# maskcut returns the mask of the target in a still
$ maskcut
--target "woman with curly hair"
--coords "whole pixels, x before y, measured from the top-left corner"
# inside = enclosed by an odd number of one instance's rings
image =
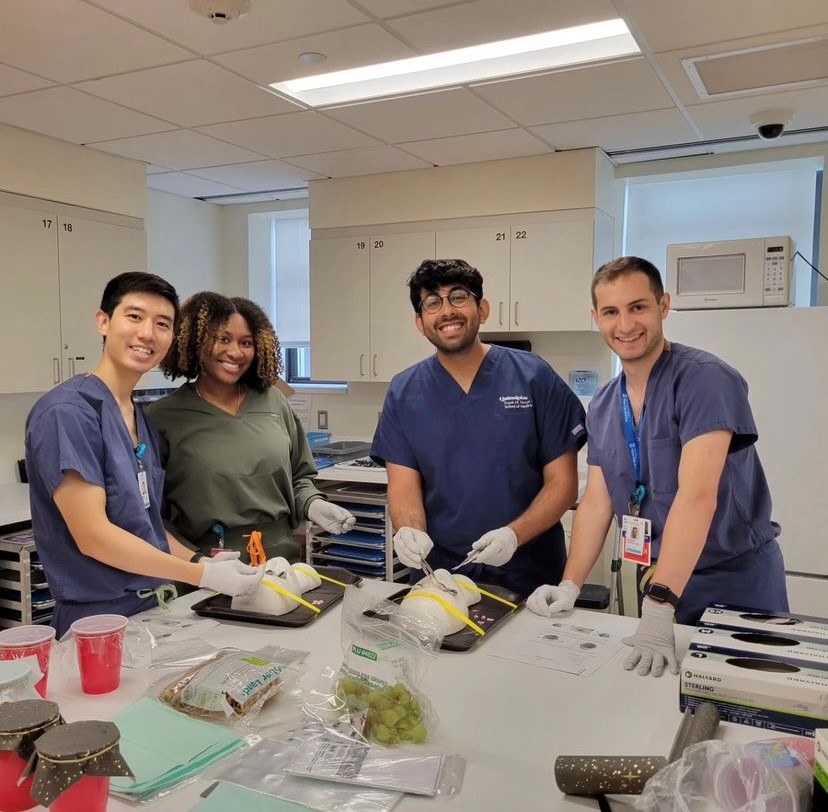
[[[250,531],[260,530],[267,557],[281,556],[297,561],[301,551],[292,531],[307,517],[334,534],[347,531],[356,520],[348,511],[328,502],[315,485],[316,470],[304,431],[285,398],[275,387],[282,366],[279,343],[270,320],[259,306],[245,298],[229,298],[213,292],[199,292],[182,305],[181,318],[171,347],[160,367],[167,377],[188,379],[176,392],[151,404],[146,410],[159,429],[166,477],[164,517],[168,529],[181,540],[207,555],[218,548],[245,550]]]

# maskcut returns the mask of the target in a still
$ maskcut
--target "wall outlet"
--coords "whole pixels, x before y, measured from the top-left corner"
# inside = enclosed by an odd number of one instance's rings
[[[323,430],[328,430],[328,412],[325,410],[317,410],[317,423],[318,429]]]

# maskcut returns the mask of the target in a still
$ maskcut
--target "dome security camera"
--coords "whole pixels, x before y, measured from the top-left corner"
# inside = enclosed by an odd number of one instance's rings
[[[759,137],[764,140],[773,140],[779,138],[785,129],[791,122],[793,115],[792,110],[769,110],[752,115],[750,121],[753,128],[757,130]]]

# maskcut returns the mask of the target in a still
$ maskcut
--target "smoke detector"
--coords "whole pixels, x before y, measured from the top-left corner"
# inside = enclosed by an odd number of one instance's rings
[[[244,16],[249,12],[252,0],[189,0],[189,6],[193,11],[217,24],[224,24]]]

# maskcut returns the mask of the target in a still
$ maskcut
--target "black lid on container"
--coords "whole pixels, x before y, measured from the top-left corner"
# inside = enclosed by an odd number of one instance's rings
[[[120,731],[114,723],[102,721],[79,721],[53,728],[42,735],[35,744],[38,760],[31,794],[34,799],[44,806],[49,806],[57,797],[85,775],[104,776],[134,776],[121,755],[118,746]]]
[[[59,718],[59,708],[57,704],[47,700],[35,699],[4,703],[0,707],[0,737],[27,732],[44,726],[55,721]]]

